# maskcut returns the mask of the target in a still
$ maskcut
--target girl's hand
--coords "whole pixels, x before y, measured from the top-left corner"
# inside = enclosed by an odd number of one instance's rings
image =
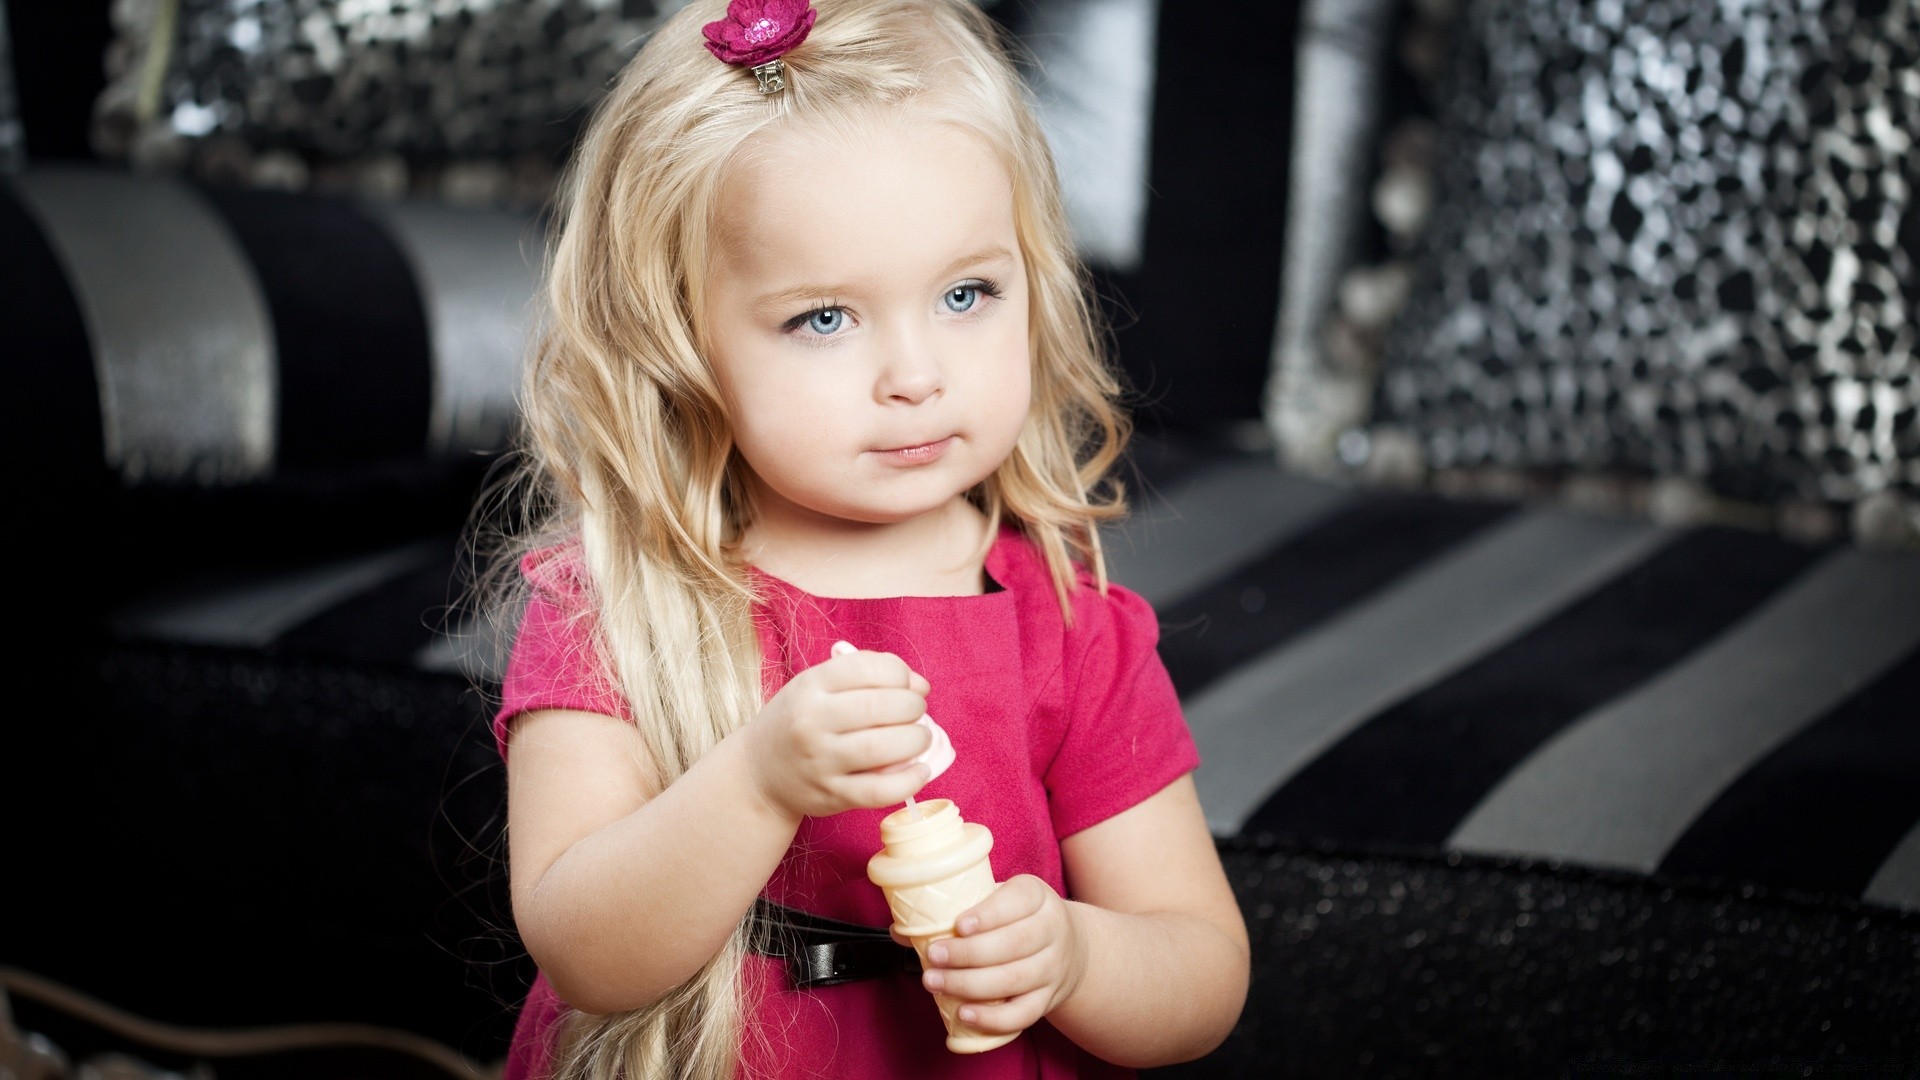
[[[1043,879],[1023,874],[1002,883],[990,897],[962,914],[956,925],[957,936],[930,945],[922,985],[963,1001],[959,1018],[985,1033],[1014,1033],[1030,1027],[1072,994],[1085,970],[1084,945],[1072,908]]]
[[[927,728],[914,722],[926,712],[927,681],[893,654],[857,650],[840,642],[829,659],[798,674],[781,689],[744,730],[754,784],[769,804],[792,818],[826,816],[854,808],[877,808],[904,802],[928,782],[928,767],[912,761],[932,742]]]

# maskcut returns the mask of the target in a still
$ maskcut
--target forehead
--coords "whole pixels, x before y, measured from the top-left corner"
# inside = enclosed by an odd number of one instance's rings
[[[944,265],[957,256],[995,242],[1016,251],[1011,178],[1003,162],[982,137],[958,125],[874,114],[835,124],[801,121],[757,134],[723,178],[716,220],[716,255],[728,271],[770,284],[789,280],[834,281],[866,275],[889,277],[913,273],[917,264]]]

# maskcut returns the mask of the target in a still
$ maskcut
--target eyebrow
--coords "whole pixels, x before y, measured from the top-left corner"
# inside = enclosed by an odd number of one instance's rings
[[[944,277],[952,274],[965,267],[993,261],[1012,261],[1012,253],[1003,245],[996,244],[958,258],[944,268],[939,276]]]
[[[755,303],[760,307],[782,306],[805,301],[811,301],[855,291],[847,285],[825,285],[803,284],[761,296]],[[955,259],[940,272],[942,277],[952,274],[964,267],[995,261],[1011,261],[1012,252],[1003,245],[995,244]]]

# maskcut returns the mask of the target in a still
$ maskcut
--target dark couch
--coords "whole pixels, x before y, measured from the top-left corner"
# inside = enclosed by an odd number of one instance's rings
[[[1721,519],[1436,471],[1418,482],[1284,464],[1255,437],[1278,294],[1283,198],[1236,218],[1285,160],[1292,100],[1289,60],[1222,71],[1202,22],[1166,8],[1158,26],[1153,185],[1138,263],[1097,267],[1144,426],[1128,468],[1138,512],[1111,540],[1114,572],[1161,612],[1164,655],[1202,748],[1201,795],[1254,938],[1254,984],[1242,1022],[1219,1052],[1165,1075],[1433,1076],[1705,1071],[1920,1076],[1920,551]],[[461,529],[510,422],[511,367],[541,234],[538,207],[281,190],[130,169],[73,135],[98,81],[51,105],[67,58],[101,46],[105,14],[76,17],[95,34],[29,32],[58,20],[17,0],[8,6],[30,157],[0,183],[0,302],[8,311],[18,584],[24,707],[0,764],[12,851],[0,966],[54,980],[137,1016],[199,1031],[342,1020],[420,1036],[483,1063],[498,1059],[530,971],[503,898],[500,766],[485,727],[499,653],[457,617]],[[76,1052],[115,1047],[179,1069],[210,1058],[217,1076],[423,1075],[404,1053],[302,1059],[171,1049],[118,1034],[16,990],[13,1021]],[[1259,5],[1274,35],[1294,33],[1298,7]],[[1247,150],[1204,134],[1254,130]]]

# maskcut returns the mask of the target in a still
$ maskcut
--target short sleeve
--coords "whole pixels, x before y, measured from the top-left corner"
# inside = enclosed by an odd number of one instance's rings
[[[1198,751],[1184,718],[1174,686],[1157,651],[1158,619],[1150,605],[1135,593],[1114,584],[1104,597],[1088,589],[1089,600],[1075,605],[1075,624],[1068,630],[1066,726],[1061,746],[1044,776],[1056,836],[1063,838],[1135,806],[1200,764]]]
[[[501,703],[492,724],[498,750],[505,759],[509,726],[513,716],[539,709],[570,709],[628,718],[629,710],[607,675],[591,639],[590,606],[578,570],[577,551],[563,547],[530,552],[521,562],[521,571],[532,586],[517,629],[501,689]]]

